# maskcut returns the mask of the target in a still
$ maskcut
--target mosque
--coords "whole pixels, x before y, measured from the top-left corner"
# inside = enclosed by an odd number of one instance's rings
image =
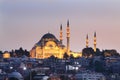
[[[54,35],[50,33],[45,33],[47,34],[43,35],[40,41],[38,41],[38,44],[37,42],[31,50],[30,53],[31,58],[44,59],[49,57],[53,55],[58,58],[62,59],[64,54],[67,53],[69,56],[72,55],[75,57],[81,57],[82,55],[82,53],[80,52],[72,52],[70,49],[70,32],[69,19],[67,22],[66,33],[67,37],[66,35],[67,42],[66,46],[62,43],[63,41],[63,37],[62,24],[60,27],[60,39],[58,40]],[[86,47],[88,47],[88,36],[87,34],[86,41]],[[94,41],[96,41],[96,32],[94,35]],[[95,49],[93,50],[96,50],[96,42],[94,42]]]

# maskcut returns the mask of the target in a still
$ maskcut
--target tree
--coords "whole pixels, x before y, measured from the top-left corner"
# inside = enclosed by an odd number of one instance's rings
[[[100,61],[95,61],[94,65],[96,73],[97,72],[103,72],[104,70],[103,63]]]
[[[88,68],[92,69],[94,66],[93,62],[93,58],[92,58],[89,63],[89,67]]]
[[[70,54],[70,59],[74,59],[74,58],[73,54]]]
[[[94,53],[94,50],[90,47],[88,48],[84,48],[82,51],[82,55],[85,57],[90,57],[92,55],[93,57]]]
[[[101,51],[97,48],[95,54],[97,56],[98,56],[102,55]]]
[[[57,62],[58,60],[58,58],[53,55],[51,55],[48,59],[53,62]]]
[[[11,57],[15,56],[14,55],[14,50],[12,49],[13,50],[9,52]]]
[[[120,55],[116,50],[112,49],[113,50],[104,50],[103,54],[104,54],[105,57],[115,56],[119,57],[117,56],[120,56]]]
[[[64,59],[68,59],[69,57],[69,55],[65,52],[63,56]]]
[[[24,55],[24,51],[22,47],[21,48],[20,46],[19,51],[20,56]]]
[[[55,57],[56,56],[52,55],[48,58],[53,59],[55,59]]]
[[[21,46],[17,51],[17,49],[13,52],[16,53],[17,57],[20,57],[24,55],[30,57],[30,55],[29,51],[25,50],[27,49],[23,50],[23,48]]]
[[[30,56],[29,50],[28,52],[25,48],[24,53],[24,55],[28,56],[29,58]]]
[[[3,54],[2,50],[1,52],[0,50],[0,54]]]

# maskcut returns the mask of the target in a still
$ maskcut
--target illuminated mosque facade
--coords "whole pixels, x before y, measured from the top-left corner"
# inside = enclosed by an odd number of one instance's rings
[[[58,40],[54,35],[50,33],[45,33],[47,34],[43,35],[40,41],[38,41],[38,44],[37,42],[31,50],[30,53],[31,58],[44,59],[49,57],[53,55],[54,56],[58,58],[62,59],[65,53],[67,53],[69,56],[72,55],[75,57],[81,57],[82,55],[82,53],[80,52],[72,52],[70,49],[70,30],[69,21],[67,21],[66,33],[67,37],[66,35],[67,42],[66,46],[62,44],[64,43],[62,43],[63,41],[63,37],[62,24],[60,27],[60,39]],[[88,36],[87,34],[86,41],[86,47],[88,47]],[[94,35],[94,41],[96,41],[96,32]],[[94,46],[95,46],[94,50],[96,50],[96,42],[94,42]]]

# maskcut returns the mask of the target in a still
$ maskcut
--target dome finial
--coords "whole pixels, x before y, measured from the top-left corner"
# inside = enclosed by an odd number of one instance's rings
[[[50,33],[49,29],[48,32],[49,33]]]

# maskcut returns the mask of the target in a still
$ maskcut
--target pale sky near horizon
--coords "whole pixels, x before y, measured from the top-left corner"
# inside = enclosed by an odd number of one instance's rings
[[[72,51],[80,52],[84,47],[85,49],[85,40],[87,33],[89,36],[89,46],[93,47],[93,37],[95,30],[97,34],[97,47],[101,49],[99,50],[106,49],[116,49],[120,54],[120,0],[0,0],[0,50],[4,51],[7,50],[9,51],[13,49],[20,49],[18,48],[22,47],[25,49],[30,50],[34,45],[36,43],[40,40],[42,36],[48,32],[50,32],[56,36],[59,40],[59,28],[61,23],[63,26],[64,41],[63,42],[65,46],[66,44],[66,27],[67,21],[69,18],[70,24],[71,37],[70,40],[70,47]]]

